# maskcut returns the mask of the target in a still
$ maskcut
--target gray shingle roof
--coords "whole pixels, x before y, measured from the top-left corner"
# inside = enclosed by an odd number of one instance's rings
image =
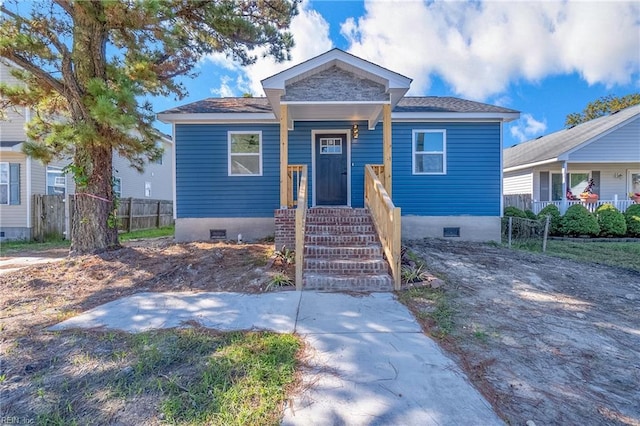
[[[6,148],[7,147],[13,147],[24,142],[25,141],[1,141],[0,143],[0,147]]]
[[[503,168],[510,168],[555,159],[574,148],[595,138],[605,132],[635,117],[640,115],[640,105],[636,105],[606,116],[597,118],[568,129],[564,129],[554,133],[504,149],[503,162]]]
[[[444,97],[429,96],[425,97],[403,97],[392,111],[397,112],[439,112],[462,113],[518,113],[515,110],[452,97]],[[161,112],[161,114],[215,113],[264,113],[273,112],[266,97],[259,97],[249,98],[239,97],[237,98],[209,98]]]

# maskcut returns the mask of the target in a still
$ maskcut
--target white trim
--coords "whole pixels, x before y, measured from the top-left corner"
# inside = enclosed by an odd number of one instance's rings
[[[31,228],[32,224],[31,204],[32,182],[31,183],[32,165],[32,160],[30,156],[26,156],[26,168],[25,172],[26,178],[26,198],[25,203],[26,201],[27,217],[27,228]],[[66,195],[66,188],[65,193]]]
[[[5,165],[6,165],[7,169],[7,182],[5,183],[1,183],[0,181],[0,185],[6,185],[7,187],[7,203],[4,203],[0,202],[0,205],[11,205],[11,172],[10,163],[8,162],[2,161],[1,163],[0,161],[0,166]]]
[[[496,121],[509,122],[518,119],[521,114],[516,112],[512,113],[507,113],[475,112],[471,113],[453,112],[396,112],[392,112],[392,122],[395,121],[400,122],[418,120],[449,121],[472,121],[476,120],[485,121]]]
[[[165,114],[161,113],[156,116],[162,123],[188,124],[196,123],[205,124],[224,124],[228,124],[241,122],[262,123],[279,122],[274,113],[189,113],[185,114],[181,113],[175,113]]]
[[[177,218],[177,186],[176,173],[177,153],[176,134],[175,123],[172,123],[172,137],[173,141],[172,162],[172,176],[173,186],[172,190],[173,200],[173,215],[174,223]]]
[[[446,129],[413,129],[412,132],[412,175],[447,175],[447,138]],[[424,154],[442,154],[443,160],[443,168],[442,172],[416,172],[416,167],[415,159],[417,153]],[[439,133],[443,135],[443,151],[416,151],[416,133]]]
[[[118,180],[120,189],[119,194],[117,194],[118,199],[119,198],[122,198],[123,188],[122,178],[118,176],[112,176],[113,181],[114,180]],[[115,190],[114,191],[114,195],[116,195]]]
[[[227,147],[228,169],[228,177],[242,177],[263,176],[263,156],[262,152],[263,146],[262,130],[249,130],[245,131],[239,130],[231,130],[227,131],[227,135],[228,143]],[[253,157],[257,154],[253,153],[231,153],[231,141],[232,135],[236,135],[239,134],[246,134],[253,135],[257,134],[259,138],[259,149],[258,153],[259,163],[259,173],[236,174],[232,173],[232,162],[231,160],[232,156],[242,156]]]
[[[392,103],[388,100],[384,101],[335,101],[281,101],[280,104],[283,105],[383,105]]]
[[[556,158],[551,158],[553,159],[544,160],[534,163],[528,163],[524,165],[515,166],[506,168],[504,168],[504,172],[508,172],[515,171],[523,169],[530,168],[542,165],[558,162],[559,160]]]
[[[351,159],[351,129],[315,130],[312,130],[311,134],[312,172],[312,207],[316,207],[316,165],[315,144],[316,136],[324,134],[344,134],[346,139],[347,148],[347,206],[351,207],[352,204],[351,199],[351,166],[352,168]]]
[[[626,187],[626,191],[625,198],[628,198],[629,193],[632,192],[632,183],[631,178],[632,180],[632,174],[640,174],[640,168],[638,169],[627,169],[627,175],[626,180],[627,178]]]

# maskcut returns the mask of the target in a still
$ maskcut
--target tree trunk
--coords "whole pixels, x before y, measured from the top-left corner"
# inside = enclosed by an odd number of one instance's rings
[[[113,213],[116,208],[112,186],[112,156],[111,147],[95,147],[78,149],[74,162],[76,166],[83,164],[87,173],[79,172],[81,179],[86,179],[86,185],[79,185],[76,190],[73,217],[71,227],[71,242],[70,255],[78,255],[96,253],[119,246],[117,227]]]

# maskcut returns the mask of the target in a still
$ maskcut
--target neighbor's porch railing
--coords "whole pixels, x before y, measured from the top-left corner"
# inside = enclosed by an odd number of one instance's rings
[[[604,204],[613,204],[619,211],[623,212],[635,202],[629,199],[630,200],[599,200],[595,202],[584,202],[580,200],[574,200],[542,201],[532,201],[532,211],[537,214],[545,207],[548,205],[556,205],[563,215],[564,214],[563,205],[567,208],[573,205],[578,204],[584,205],[587,209],[589,211],[593,213],[598,207]]]
[[[384,165],[365,165],[365,204],[371,213],[377,232],[382,244],[384,252],[390,265],[395,290],[400,290],[401,280],[401,209],[394,206],[392,201],[378,176],[384,174]]]
[[[308,204],[307,197],[307,165],[289,165],[288,168],[288,195],[288,206],[296,205],[295,220],[295,280],[296,290],[302,290],[303,282],[304,256],[304,248],[306,221],[306,216]],[[297,197],[293,200],[294,188],[294,183],[297,190]]]

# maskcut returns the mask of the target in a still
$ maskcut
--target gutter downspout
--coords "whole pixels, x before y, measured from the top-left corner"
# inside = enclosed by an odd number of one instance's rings
[[[29,229],[29,233],[32,234],[32,213],[31,209],[32,188],[32,158],[27,155],[26,158],[26,198],[27,220],[27,228]],[[30,109],[25,106],[25,124],[30,121]],[[34,236],[30,235],[30,239]]]

